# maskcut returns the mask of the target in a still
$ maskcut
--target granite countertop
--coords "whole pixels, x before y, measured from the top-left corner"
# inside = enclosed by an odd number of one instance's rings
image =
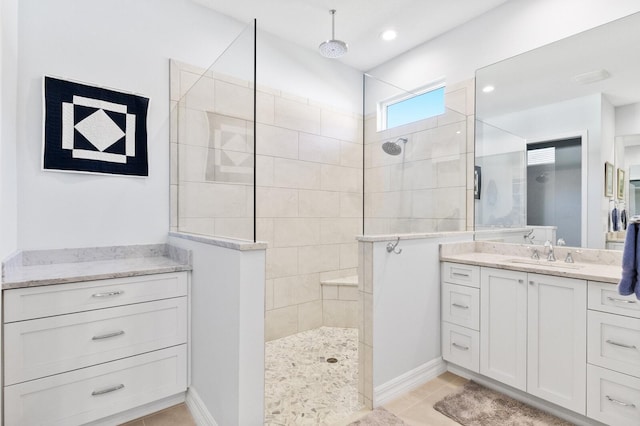
[[[538,246],[540,253],[540,260],[531,259],[529,247],[514,244],[477,242],[468,242],[464,243],[442,244],[440,252],[440,260],[502,269],[535,273],[615,284],[619,283],[621,276],[621,254],[607,250],[580,249],[572,251],[575,263],[564,263],[566,251],[571,250],[564,247],[556,250],[557,261],[553,262],[547,261],[542,249]]]
[[[122,246],[75,249],[21,251],[13,255],[2,263],[2,290],[105,279],[184,271],[192,270],[191,254],[189,251],[166,244]]]

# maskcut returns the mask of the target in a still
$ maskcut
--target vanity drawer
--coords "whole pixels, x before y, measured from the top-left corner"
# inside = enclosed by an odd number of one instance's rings
[[[4,324],[4,342],[5,384],[14,384],[147,352],[184,343],[187,339],[187,297],[170,299],[26,321]]]
[[[640,377],[640,319],[638,319],[592,311],[588,311],[588,362],[594,364],[633,376]]]
[[[4,323],[91,310],[103,308],[182,296],[187,295],[187,272],[177,272],[177,273],[157,274],[141,276],[63,284],[6,290],[4,294]]]
[[[447,262],[443,262],[441,270],[442,275],[441,278],[442,282],[443,282],[468,286],[479,288],[480,284],[480,267],[478,266]]]
[[[452,324],[446,323],[442,323],[442,347],[443,359],[457,365],[477,373],[479,372],[479,332]]]
[[[68,426],[83,424],[163,398],[186,391],[186,344],[162,350],[27,382],[4,387],[5,426],[55,425]]]
[[[640,379],[588,364],[587,369],[587,416],[608,425],[623,426],[636,426],[640,424]]]
[[[640,318],[640,302],[635,295],[623,296],[618,294],[617,289],[617,285],[605,283],[588,281],[588,305],[589,309],[629,316]]]
[[[479,297],[480,289],[463,286],[452,284],[442,283],[442,320],[479,331]]]

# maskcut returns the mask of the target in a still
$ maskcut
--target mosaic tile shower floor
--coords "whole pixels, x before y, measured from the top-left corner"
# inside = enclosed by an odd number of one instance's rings
[[[322,327],[265,343],[265,425],[271,426],[282,425],[330,425],[340,422],[361,408],[358,402],[358,329],[348,328]],[[337,359],[337,363],[328,363],[327,359],[332,357]]]

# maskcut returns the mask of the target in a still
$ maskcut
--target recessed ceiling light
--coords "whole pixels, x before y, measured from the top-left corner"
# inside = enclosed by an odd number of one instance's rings
[[[495,89],[495,87],[491,85],[487,85],[481,90],[485,93],[490,93],[494,91]]]
[[[380,36],[383,40],[388,41],[394,40],[397,36],[397,32],[395,30],[391,30],[391,29],[383,32]]]

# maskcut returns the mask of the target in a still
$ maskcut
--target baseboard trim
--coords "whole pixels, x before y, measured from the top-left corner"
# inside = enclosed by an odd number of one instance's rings
[[[141,418],[148,415],[185,402],[185,393],[181,391],[181,393],[152,402],[147,404],[124,411],[102,419],[87,423],[86,426],[110,426],[117,425]]]
[[[452,373],[470,380],[472,380],[486,387],[502,393],[512,398],[549,413],[579,426],[607,426],[597,421],[554,404],[541,399],[522,391],[515,389],[489,378],[468,370],[446,362],[446,369]]]
[[[185,402],[197,426],[219,426],[196,391],[193,387],[189,387],[186,396]]]
[[[375,388],[374,393],[373,404],[374,408],[382,405],[420,386],[447,371],[447,364],[439,357],[401,375]]]

